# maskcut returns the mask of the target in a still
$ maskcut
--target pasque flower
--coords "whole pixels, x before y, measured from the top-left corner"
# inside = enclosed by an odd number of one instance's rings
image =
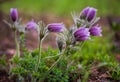
[[[49,23],[47,27],[48,31],[53,32],[62,32],[64,27],[64,24],[62,23],[51,23],[50,25]]]
[[[27,29],[36,29],[37,25],[33,20],[29,22],[26,24]]]
[[[16,8],[11,8],[10,11],[10,16],[13,22],[16,22],[18,19],[18,12]]]
[[[90,39],[90,35],[89,28],[81,27],[74,32],[74,37],[76,41],[82,41]]]
[[[90,35],[95,36],[102,36],[101,31],[102,33],[102,30],[100,26],[96,25],[97,26],[94,26],[89,29]]]
[[[85,7],[87,8],[83,9],[80,15],[80,18],[83,19],[87,20],[88,21],[92,21],[96,16],[97,9],[96,9],[92,7]]]

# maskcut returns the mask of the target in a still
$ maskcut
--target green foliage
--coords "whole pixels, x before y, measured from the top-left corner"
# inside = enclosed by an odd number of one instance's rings
[[[0,70],[4,70],[3,69],[7,70],[7,67],[8,65],[6,61],[6,55],[2,55],[4,56],[0,57]]]
[[[0,59],[0,65],[2,65],[6,66],[6,60],[5,62],[6,58],[6,55],[3,55]]]
[[[114,21],[112,21],[112,30],[116,31],[120,31],[120,27],[119,29],[120,26],[120,23],[118,23]]]
[[[116,68],[115,66],[111,72],[111,76],[114,78],[112,79],[119,80],[120,80],[120,66],[116,66]]]
[[[17,75],[20,77],[24,78],[26,77],[30,79],[30,77],[34,77],[38,79],[36,80],[40,80],[43,78],[45,81],[50,82],[65,82],[74,81],[75,79],[79,80],[78,79],[83,82],[85,82],[88,80],[91,68],[93,67],[95,62],[97,62],[99,63],[95,66],[98,68],[102,67],[104,66],[108,68],[108,71],[114,79],[119,79],[120,75],[119,65],[115,60],[114,56],[109,52],[110,50],[110,45],[108,45],[108,41],[107,40],[103,40],[100,38],[95,38],[95,40],[90,42],[85,42],[85,43],[83,47],[80,51],[72,50],[72,52],[68,53],[72,55],[64,55],[64,56],[61,61],[59,61],[55,67],[47,74],[47,72],[52,64],[57,60],[59,56],[55,56],[58,54],[58,50],[54,50],[50,48],[46,51],[43,51],[42,49],[42,57],[40,65],[39,63],[38,71],[36,72],[34,71],[36,62],[38,55],[38,49],[37,49],[30,53],[29,52],[25,52],[23,56],[21,58],[15,57],[10,61],[16,65],[11,68],[11,70],[12,75]],[[46,58],[50,56],[51,58]],[[102,45],[103,43],[104,45],[104,46]],[[51,57],[52,55],[53,57]]]
[[[68,73],[66,69],[62,70],[59,68],[55,68],[55,70],[54,68],[48,76],[47,79],[48,79],[47,82],[69,82],[69,78]]]

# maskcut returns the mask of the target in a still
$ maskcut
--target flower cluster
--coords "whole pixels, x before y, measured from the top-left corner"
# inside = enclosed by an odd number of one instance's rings
[[[92,7],[87,7],[81,11],[80,16],[73,16],[73,17],[75,24],[76,25],[73,25],[77,27],[71,27],[76,29],[73,31],[75,32],[73,32],[75,40],[78,41],[83,41],[91,39],[90,38],[90,36],[102,36],[101,31],[102,33],[101,27],[99,25],[95,25],[95,24],[99,19],[99,17],[96,17],[96,15],[97,9],[96,9]]]
[[[74,36],[76,40],[76,41],[80,41],[89,40],[90,39],[90,35],[93,36],[102,36],[101,31],[102,33],[101,27],[97,25],[95,26],[93,26],[89,28],[84,27],[80,27],[74,32]]]
[[[92,7],[88,7],[84,8],[81,12],[79,16],[75,15],[73,15],[73,18],[75,23],[70,29],[70,30],[65,28],[65,25],[62,23],[53,23],[46,25],[42,26],[42,23],[38,24],[34,21],[33,20],[29,22],[22,28],[20,28],[18,24],[20,23],[18,22],[16,26],[16,22],[18,21],[18,13],[16,8],[11,8],[10,13],[10,17],[13,22],[15,22],[14,24],[16,28],[17,26],[18,31],[22,29],[26,29],[25,28],[30,30],[34,29],[38,29],[37,30],[40,36],[39,37],[42,35],[42,37],[40,38],[42,38],[48,34],[48,33],[53,32],[58,33],[62,33],[59,35],[58,34],[57,38],[58,36],[57,41],[63,43],[68,43],[68,45],[70,45],[74,43],[75,44],[76,42],[80,42],[91,39],[90,37],[93,36],[102,36],[101,31],[102,33],[101,27],[99,25],[95,25],[95,24],[99,19],[99,17],[96,17],[97,9],[96,9]],[[63,38],[62,40],[61,37],[60,38],[58,37],[62,35],[62,39]],[[59,43],[58,46],[59,48],[59,44],[62,45]],[[58,40],[60,40],[62,41],[58,41]]]
[[[79,16],[75,15],[73,15],[74,25],[69,29],[64,29],[64,30],[61,35],[60,33],[58,36],[58,38],[60,38],[59,40],[61,40],[61,41],[58,41],[58,39],[57,40],[57,42],[62,42],[61,43],[61,44],[59,43],[58,46],[62,46],[60,45],[62,44],[65,45],[65,42],[67,46],[71,46],[69,45],[76,46],[74,45],[78,42],[80,42],[80,43],[86,40],[90,40],[91,38],[91,36],[102,36],[102,32],[101,34],[102,30],[101,27],[99,25],[95,25],[100,18],[98,17],[96,17],[97,9],[96,9],[92,7],[86,7],[86,8],[82,10]],[[61,38],[61,37],[63,38],[62,40]]]

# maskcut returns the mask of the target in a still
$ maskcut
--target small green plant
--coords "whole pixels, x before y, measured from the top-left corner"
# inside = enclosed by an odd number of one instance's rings
[[[8,64],[6,62],[6,56],[4,54],[0,59],[0,70],[4,70],[3,69],[7,71],[8,71],[7,66],[8,68]]]
[[[112,79],[119,80],[120,80],[119,76],[120,78],[120,66],[119,65],[115,67],[114,67],[112,71],[111,72],[111,76],[114,78]]]

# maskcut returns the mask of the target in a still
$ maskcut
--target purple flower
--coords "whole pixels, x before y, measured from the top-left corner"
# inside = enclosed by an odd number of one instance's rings
[[[16,8],[11,8],[10,11],[10,16],[13,22],[17,21],[18,19],[18,12]]]
[[[89,7],[85,7],[87,8],[83,9],[80,15],[80,18],[83,19],[84,19],[88,21],[92,21],[96,16],[96,14],[97,10],[95,8]]]
[[[81,27],[74,32],[74,36],[76,41],[82,41],[90,39],[90,34],[89,29],[84,27]]]
[[[37,25],[33,20],[29,22],[26,24],[27,29],[36,29]]]
[[[64,24],[62,23],[51,23],[50,25],[49,23],[47,29],[48,27],[48,31],[53,32],[62,32],[64,27]]]
[[[98,26],[94,26],[89,29],[90,35],[95,36],[102,36],[101,31],[102,33],[101,27],[97,25]]]

